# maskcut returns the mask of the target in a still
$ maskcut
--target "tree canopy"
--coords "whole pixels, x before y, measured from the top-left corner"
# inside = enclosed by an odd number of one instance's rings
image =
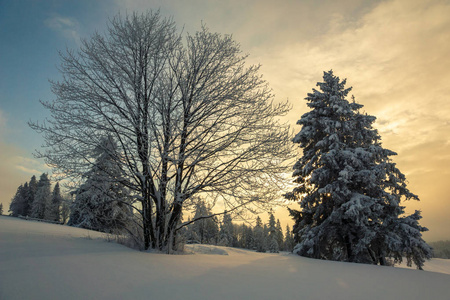
[[[163,18],[158,11],[136,14],[124,16],[118,15],[112,19],[105,34],[95,33],[91,38],[83,40],[79,51],[69,50],[61,55],[61,81],[52,82],[52,90],[56,98],[43,104],[51,113],[50,119],[42,123],[30,123],[31,127],[42,133],[45,139],[44,150],[36,153],[60,174],[78,180],[91,168],[94,160],[93,151],[105,136],[111,137],[118,146],[115,161],[120,165],[121,175],[119,179],[132,193],[137,203],[135,208],[141,216],[142,236],[145,248],[165,249],[174,245],[175,232],[186,224],[180,222],[183,208],[193,207],[192,196],[202,193],[204,198],[219,199],[226,211],[248,208],[257,208],[279,197],[280,184],[284,179],[282,175],[286,170],[286,158],[291,155],[288,127],[278,119],[290,109],[287,103],[275,104],[270,89],[259,73],[259,66],[245,66],[246,57],[231,36],[212,33],[204,26],[198,32],[183,39],[171,19]]]

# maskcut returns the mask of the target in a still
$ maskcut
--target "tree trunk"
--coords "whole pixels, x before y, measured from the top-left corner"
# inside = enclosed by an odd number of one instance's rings
[[[174,205],[167,229],[166,238],[166,245],[167,245],[172,241],[169,241],[171,236],[174,241],[176,237],[176,227],[180,219],[182,210],[182,204],[179,202],[175,202]]]
[[[354,256],[350,239],[348,235],[346,235],[345,240],[346,249],[347,253],[347,261],[352,262],[356,261]]]

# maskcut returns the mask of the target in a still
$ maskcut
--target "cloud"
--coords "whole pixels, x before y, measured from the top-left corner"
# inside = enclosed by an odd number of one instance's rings
[[[299,43],[280,49],[279,55],[272,53],[264,67],[270,75],[269,81],[283,94],[288,95],[296,94],[304,98],[317,81],[321,80],[322,71],[333,69],[337,75],[348,78],[348,84],[353,86],[357,101],[365,105],[365,110],[370,114],[377,116],[380,121],[374,125],[379,129],[385,147],[396,151],[399,155],[393,158],[401,170],[408,175],[411,191],[420,195],[422,202],[417,203],[409,202],[406,207],[424,210],[424,225],[430,224],[431,232],[424,235],[432,240],[449,233],[441,229],[450,227],[449,219],[434,220],[433,214],[450,205],[447,183],[440,178],[450,170],[450,157],[441,154],[449,153],[450,129],[449,123],[450,103],[450,58],[448,54],[450,50],[450,3],[442,1],[399,1],[384,1],[350,27],[340,32],[332,31],[311,43]],[[305,101],[295,101],[294,106],[298,119],[306,109]]]
[[[44,24],[49,28],[60,34],[66,38],[73,40],[78,43],[80,41],[79,26],[78,21],[73,18],[58,16],[54,16],[49,18],[44,21]]]
[[[50,168],[48,167],[40,161],[36,160],[37,159],[21,156],[13,156],[11,159],[15,165],[15,168],[19,170],[28,174],[34,175],[38,175],[44,172],[49,172]]]
[[[317,38],[293,43],[281,44],[272,51],[265,49],[260,51],[256,60],[263,63],[262,70],[279,98],[294,98],[294,108],[289,117],[292,124],[306,111],[306,103],[302,100],[322,77],[322,71],[333,69],[338,76],[347,77],[358,102],[364,104],[367,112],[378,117],[380,121],[376,123],[385,142],[396,147],[398,151],[407,151],[417,144],[430,139],[448,139],[442,128],[448,121],[450,87],[448,83],[450,79],[450,42],[450,19],[446,16],[450,15],[450,4],[442,1],[409,1],[400,0],[382,2],[357,20],[344,27],[340,26]],[[330,24],[336,23],[331,17]]]
[[[6,140],[7,135],[10,136],[12,130],[5,112],[0,109],[0,190],[0,203],[3,203],[4,207],[4,213],[7,213],[10,201],[16,191],[18,186],[30,180],[32,174],[37,176],[43,172],[49,172],[49,168],[45,166],[42,162],[33,158],[27,157],[28,153],[20,147]]]

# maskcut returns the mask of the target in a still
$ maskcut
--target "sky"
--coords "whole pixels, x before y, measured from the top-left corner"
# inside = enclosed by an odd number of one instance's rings
[[[33,153],[43,142],[42,136],[30,129],[26,122],[43,120],[49,115],[38,100],[48,101],[54,99],[48,80],[58,80],[59,51],[79,48],[81,38],[87,38],[95,32],[104,32],[109,19],[119,13],[142,12],[159,9],[164,16],[173,17],[179,28],[192,33],[204,23],[211,31],[232,35],[248,55],[247,64],[261,64],[261,73],[270,85],[277,101],[290,100],[293,109],[286,117],[295,134],[301,128],[294,123],[308,110],[304,98],[322,78],[323,72],[332,69],[337,76],[347,79],[347,85],[353,87],[352,93],[367,113],[378,117],[375,126],[381,135],[383,146],[398,153],[393,160],[406,176],[409,189],[422,200],[405,202],[407,213],[422,210],[421,225],[430,228],[424,235],[426,241],[450,240],[450,121],[450,0],[345,0],[341,1],[327,0],[220,0],[165,1],[147,0],[108,1],[22,0],[0,0],[0,199],[7,211],[10,201],[19,185],[29,180],[31,176],[50,171],[41,160],[34,159]],[[275,211],[284,225],[289,219],[285,209]]]

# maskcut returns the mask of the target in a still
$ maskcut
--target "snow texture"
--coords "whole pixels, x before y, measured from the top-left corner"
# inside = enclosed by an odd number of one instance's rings
[[[103,233],[65,226],[35,222],[0,216],[0,299],[203,299],[409,299],[448,299],[450,292],[450,263],[439,259],[426,262],[425,271],[310,259],[286,253],[268,254],[232,248],[197,245],[189,246],[189,251],[200,251],[194,255],[170,255],[136,251],[118,244],[105,242]],[[205,256],[205,252],[221,254]]]

